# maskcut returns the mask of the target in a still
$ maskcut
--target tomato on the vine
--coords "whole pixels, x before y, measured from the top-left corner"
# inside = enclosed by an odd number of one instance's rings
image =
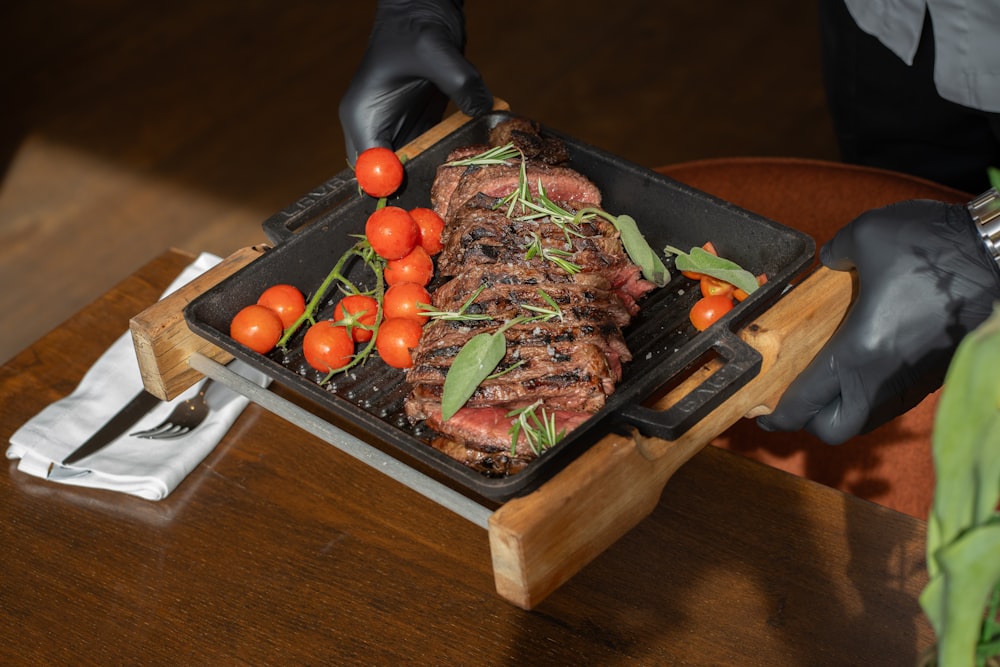
[[[411,215],[417,223],[420,230],[420,237],[419,244],[426,250],[429,255],[433,256],[439,253],[443,247],[441,239],[445,224],[443,220],[433,209],[419,207],[410,210]]]
[[[422,326],[417,320],[404,317],[387,318],[380,324],[375,343],[377,351],[385,363],[394,368],[410,368],[413,364],[411,350],[418,345],[422,331]]]
[[[354,353],[354,342],[345,327],[336,324],[330,320],[323,320],[311,326],[304,336],[303,343],[303,351],[306,362],[313,368],[319,371],[326,372],[338,369],[346,365],[352,360]]]
[[[393,206],[384,206],[371,214],[366,222],[365,233],[367,239],[372,248],[378,255],[387,260],[399,259],[410,253],[420,240],[420,230],[418,224],[406,210]]]
[[[230,335],[234,340],[259,353],[265,354],[273,349],[282,335],[284,328],[279,315],[267,307],[256,304],[252,304],[245,307],[235,315],[230,324]]]
[[[418,244],[412,251],[402,258],[388,261],[384,270],[384,281],[391,286],[399,283],[410,282],[425,286],[429,284],[433,276],[434,270],[433,260],[426,250]]]
[[[352,338],[355,342],[368,342],[371,338],[374,331],[363,327],[374,327],[378,311],[378,303],[376,299],[370,296],[361,294],[354,294],[345,297],[336,305],[334,312],[334,320],[349,330]]]
[[[304,312],[306,308],[305,298],[299,289],[289,284],[277,284],[266,289],[259,297],[257,303],[270,309],[278,315],[285,329],[292,325]]]
[[[692,306],[689,316],[692,323],[698,331],[703,331],[735,307],[733,301],[729,296],[719,295],[703,297]]]
[[[357,158],[354,169],[356,178],[361,189],[370,196],[377,198],[388,197],[398,190],[402,183],[404,175],[404,170],[401,160],[391,149],[382,147],[373,147],[362,152]]]
[[[425,287],[417,283],[405,282],[392,285],[386,291],[383,297],[383,315],[385,319],[398,318],[406,318],[416,320],[421,326],[429,319],[419,304],[431,304],[431,299],[429,293]]]

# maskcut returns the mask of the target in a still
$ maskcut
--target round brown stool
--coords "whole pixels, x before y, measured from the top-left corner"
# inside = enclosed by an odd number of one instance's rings
[[[683,163],[656,169],[661,173],[775,221],[810,234],[820,246],[861,212],[907,199],[932,199],[951,202],[969,201],[970,195],[929,181],[889,171],[814,160],[787,158],[726,158]],[[927,518],[933,494],[934,476],[930,448],[930,434],[938,394],[933,394],[912,410],[877,429],[838,446],[829,446],[808,433],[769,433],[759,429],[754,421],[744,419],[718,437],[712,444],[922,519]]]

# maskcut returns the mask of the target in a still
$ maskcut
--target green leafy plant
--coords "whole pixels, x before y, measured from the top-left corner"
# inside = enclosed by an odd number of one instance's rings
[[[991,317],[962,341],[948,370],[936,416],[932,438],[936,483],[927,535],[927,556],[929,580],[919,600],[935,631],[938,640],[929,664],[944,667],[1000,666],[1000,512],[996,511],[1000,500],[1000,376],[1000,307]]]

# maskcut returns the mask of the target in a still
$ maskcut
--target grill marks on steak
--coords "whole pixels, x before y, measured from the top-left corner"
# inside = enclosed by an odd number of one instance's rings
[[[438,259],[438,272],[444,276],[453,276],[470,264],[493,263],[523,263],[526,250],[535,237],[539,237],[542,247],[568,251],[574,254],[573,261],[585,272],[614,272],[621,268],[633,267],[623,248],[617,231],[611,223],[601,218],[592,218],[566,229],[545,219],[539,220],[519,220],[506,218],[506,208],[500,200],[478,193],[454,212],[443,236],[444,249]],[[586,206],[575,202],[562,204],[567,210],[576,211]],[[531,264],[549,263],[537,257]]]
[[[431,294],[436,310],[458,312],[474,293],[476,297],[464,312],[487,318],[461,321],[437,320],[426,327],[406,377],[413,388],[404,408],[410,420],[423,420],[443,436],[432,444],[456,460],[491,475],[511,474],[536,457],[522,431],[512,451],[510,412],[542,400],[547,414],[555,418],[557,430],[571,431],[603,407],[622,375],[622,364],[632,359],[621,331],[638,311],[636,301],[652,287],[626,255],[614,225],[601,218],[587,219],[569,231],[549,219],[517,220],[518,211],[509,219],[503,198],[519,188],[521,167],[518,160],[506,164],[477,167],[445,164],[438,168],[431,194],[432,205],[445,221],[444,248],[437,258],[438,275],[449,279]],[[539,180],[547,197],[569,211],[601,206],[601,193],[591,181],[564,165],[569,155],[563,142],[539,135],[537,125],[521,118],[499,124],[489,135],[492,147],[512,142],[526,155],[526,175],[533,198],[537,198]],[[560,318],[520,323],[505,329],[506,354],[491,377],[483,381],[463,408],[445,422],[441,418],[441,399],[445,378],[458,352],[476,334],[495,331],[514,318],[537,315],[529,307],[551,310],[550,298],[559,306]],[[572,274],[539,254],[526,260],[526,250],[537,239],[542,248],[571,253],[565,258],[581,268]],[[491,147],[479,145],[453,150],[448,162],[475,156]]]
[[[480,193],[492,198],[503,198],[516,190],[520,182],[520,166],[514,162],[508,165],[493,165],[482,167],[442,167],[437,170],[439,179],[443,170],[449,170],[444,182],[439,188],[432,188],[432,204],[436,212],[447,221],[452,213],[458,210],[468,201]],[[529,164],[526,171],[527,181],[533,197],[537,197],[539,181],[550,199],[557,202],[579,202],[598,207],[601,202],[600,192],[590,179],[567,167]],[[454,174],[451,170],[462,170],[451,189],[447,186],[454,180]]]
[[[466,407],[501,407],[508,411],[529,405],[541,397],[549,408],[595,412],[605,405],[606,398],[614,389],[614,382],[607,358],[597,345],[575,341],[547,346],[527,346],[509,351],[497,368],[499,376],[483,381],[470,398]],[[439,406],[445,376],[451,364],[422,363],[412,369],[413,399],[430,399]],[[414,404],[410,416],[417,417],[428,412],[425,407]],[[445,361],[439,357],[425,362]]]
[[[631,321],[632,315],[606,277],[596,273],[568,274],[541,262],[538,266],[526,263],[520,266],[509,264],[474,265],[467,271],[439,287],[432,296],[433,305],[440,310],[457,311],[480,286],[482,291],[466,310],[469,315],[491,315],[499,319],[512,319],[517,316],[535,314],[524,305],[552,310],[544,294],[559,305],[563,321],[592,321],[608,318],[622,328]]]
[[[529,119],[516,118],[497,125],[489,134],[489,143],[493,146],[502,146],[512,142],[528,160],[541,162],[545,164],[558,165],[569,161],[569,152],[564,142],[554,138],[541,136],[539,124]]]

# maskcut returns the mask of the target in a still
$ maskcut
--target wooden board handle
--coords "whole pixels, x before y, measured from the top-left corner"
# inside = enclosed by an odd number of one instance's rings
[[[264,252],[263,247],[247,247],[235,252],[215,266],[140,313],[130,319],[130,329],[145,389],[162,400],[171,400],[202,378],[202,374],[188,366],[188,360],[195,351],[221,363],[226,363],[232,358],[229,354],[189,330],[182,311],[193,299],[250,263]]]
[[[670,475],[717,436],[745,415],[769,411],[791,381],[811,360],[840,324],[852,298],[852,275],[820,268],[739,333],[763,355],[761,373],[674,442],[640,436],[608,435],[535,492],[507,502],[490,517],[489,534],[496,588],[499,595],[518,606],[530,610],[649,514],[657,504]],[[656,403],[665,407],[683,396],[690,386],[696,386],[701,379],[692,376]]]

